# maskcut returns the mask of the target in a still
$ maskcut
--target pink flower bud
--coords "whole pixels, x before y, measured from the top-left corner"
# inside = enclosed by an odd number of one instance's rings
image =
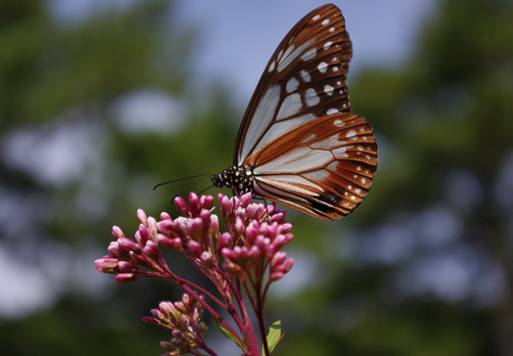
[[[290,258],[285,261],[285,262],[280,268],[280,270],[284,273],[286,273],[290,271],[294,264],[294,260],[291,258]]]
[[[270,240],[262,235],[258,235],[255,241],[255,245],[256,245],[263,251],[267,252],[269,249],[270,244]]]
[[[240,235],[242,235],[244,230],[244,224],[242,220],[239,216],[237,216],[235,222],[235,228],[236,232]]]
[[[198,197],[195,193],[191,192],[190,192],[188,197],[189,199],[189,204],[190,210],[194,216],[198,214],[200,210],[199,202],[199,198]]]
[[[222,255],[226,258],[233,260],[237,258],[237,257],[234,251],[228,248],[223,248],[221,251]]]
[[[137,209],[137,213],[136,214],[137,218],[141,224],[146,224],[147,220],[147,216],[143,209]]]
[[[256,246],[252,246],[250,249],[249,254],[251,258],[256,258],[260,257],[261,253],[260,249]]]
[[[283,235],[279,234],[281,235],[276,236],[274,240],[273,239],[273,244],[276,249],[278,249],[280,248],[287,242],[286,237],[287,236]]]
[[[160,217],[161,222],[163,220],[170,220],[172,219],[170,215],[166,212],[161,212]]]
[[[220,249],[222,249],[229,246],[231,244],[232,238],[231,234],[227,232],[226,232],[222,234],[221,235],[219,239],[219,245]]]
[[[199,257],[202,251],[201,245],[197,242],[193,240],[192,240],[187,243],[187,249],[188,253],[195,257]]]
[[[142,242],[146,242],[150,237],[150,230],[145,225],[141,224],[139,227],[138,231]]]
[[[175,206],[179,213],[185,216],[189,216],[189,210],[185,201],[182,197],[178,196],[173,199]]]
[[[128,272],[132,272],[134,271],[134,267],[133,264],[127,261],[119,261],[117,265],[118,271],[124,273]]]
[[[223,196],[221,202],[220,200],[222,210],[224,215],[230,214],[232,212],[233,204],[233,200],[225,196]]]
[[[123,237],[125,237],[125,236],[121,228],[115,225],[112,228],[112,236],[116,239]]]
[[[211,262],[213,258],[212,254],[208,251],[204,251],[201,255],[200,257],[203,262],[207,263]]]
[[[123,282],[127,282],[132,281],[136,279],[136,275],[133,273],[117,273],[115,277],[116,281],[123,283]]]
[[[248,206],[252,199],[252,194],[250,193],[245,193],[247,194],[243,194],[240,198],[240,205],[241,207],[246,208]]]
[[[117,240],[120,250],[122,250],[126,252],[135,251],[140,251],[140,246],[132,240],[131,240],[127,238],[121,238]]]
[[[281,233],[290,233],[292,229],[292,225],[290,223],[286,223],[282,225]]]
[[[157,227],[158,231],[165,233],[168,233],[172,231],[176,225],[173,220],[169,219],[164,219],[166,220],[162,220],[157,223]]]
[[[111,256],[105,256],[101,258],[94,261],[96,269],[100,272],[109,273],[110,273],[114,272],[118,264],[118,259],[110,257]]]
[[[157,243],[152,240],[148,240],[145,245],[143,249],[143,253],[147,256],[156,256],[159,252],[158,246]]]
[[[214,204],[214,200],[212,196],[210,195],[202,195],[200,198],[200,202],[201,208],[206,209],[208,210],[212,208]]]
[[[219,220],[217,216],[218,215],[210,215],[210,219],[209,223],[211,232],[213,235],[216,235],[219,230]]]
[[[211,212],[208,210],[204,209],[200,212],[199,216],[202,222],[202,225],[206,231],[209,227],[210,223]]]
[[[258,228],[255,222],[252,222],[246,227],[245,232],[245,236],[247,240],[250,244],[254,244],[256,239]]]
[[[286,253],[284,252],[277,252],[273,257],[271,261],[271,268],[276,268],[283,263],[286,259]]]
[[[276,281],[280,279],[284,276],[284,273],[280,272],[273,272],[275,273],[271,273],[270,278],[271,281]]]
[[[109,256],[114,257],[120,257],[120,253],[119,244],[117,241],[111,241],[108,246],[108,252]]]
[[[281,211],[280,213],[275,214],[270,217],[270,221],[273,222],[278,222],[278,223],[282,221],[284,217],[284,215]]]
[[[165,246],[172,249],[178,249],[180,246],[181,248],[181,241],[179,238],[174,239],[171,239],[164,235],[160,234],[158,234],[157,237],[157,243],[161,245]],[[178,240],[178,244],[176,240],[176,239]]]
[[[149,218],[148,216],[147,222],[150,235],[150,237],[148,238],[154,239],[156,235],[157,231],[157,223],[156,219],[150,216]]]

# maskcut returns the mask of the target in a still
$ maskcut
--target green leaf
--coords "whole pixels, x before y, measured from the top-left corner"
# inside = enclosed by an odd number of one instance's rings
[[[269,329],[269,331],[266,338],[269,350],[269,352],[273,352],[278,343],[279,343],[284,336],[284,335],[281,331],[281,322],[280,320],[273,322]],[[262,349],[262,355],[266,356],[265,355],[264,351]]]
[[[212,319],[213,323],[220,331],[223,335],[232,341],[244,352],[247,350],[247,346],[239,338],[224,327],[219,323],[217,319],[213,318]]]

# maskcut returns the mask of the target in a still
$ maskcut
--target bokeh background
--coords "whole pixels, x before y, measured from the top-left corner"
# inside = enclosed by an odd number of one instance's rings
[[[96,272],[92,260],[103,255],[114,223],[129,230],[136,229],[135,208],[142,207],[154,215],[171,208],[170,199],[175,192],[202,189],[207,181],[196,181],[151,192],[152,185],[166,179],[219,171],[231,163],[234,137],[244,109],[268,57],[291,26],[321,1],[268,0],[257,2],[184,0],[180,1],[92,0],[1,0],[0,5],[0,349],[1,355],[156,355],[161,352],[158,342],[166,333],[139,321],[159,300],[176,298],[178,291],[171,286],[146,280],[118,286],[111,277]],[[353,110],[371,120],[379,140],[380,164],[372,191],[359,209],[341,222],[327,223],[290,213],[296,237],[288,251],[298,262],[290,274],[274,287],[269,304],[269,321],[282,319],[287,334],[276,355],[513,356],[513,4],[510,0],[349,0],[336,2],[345,14],[355,53],[349,80]],[[220,355],[238,354],[212,327],[207,336]],[[192,271],[179,260],[175,267],[185,275]]]

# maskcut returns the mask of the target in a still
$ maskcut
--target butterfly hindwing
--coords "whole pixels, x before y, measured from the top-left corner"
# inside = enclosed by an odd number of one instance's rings
[[[363,117],[349,113],[344,113],[318,118],[288,133],[273,143],[267,146],[259,156],[254,169],[255,181],[255,192],[276,202],[304,212],[317,218],[333,220],[344,216],[356,208],[370,189],[377,162],[377,146],[371,127]]]
[[[351,44],[342,14],[336,6],[330,4],[322,6],[312,11],[296,24],[282,41],[269,61],[244,116],[238,135],[234,161],[235,165],[252,164],[247,158],[287,132],[321,116],[350,111],[346,78],[349,64],[352,54]]]

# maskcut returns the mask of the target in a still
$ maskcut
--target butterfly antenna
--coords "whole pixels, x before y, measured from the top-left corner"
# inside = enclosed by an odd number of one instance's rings
[[[204,188],[197,193],[199,195],[200,195],[207,190],[215,186],[213,185],[215,184],[210,184],[210,185]]]
[[[170,180],[159,183],[158,184],[154,186],[152,190],[155,190],[160,187],[164,185],[166,185],[172,183],[183,181],[195,178],[207,176],[211,176],[215,174],[213,174],[207,173],[209,174],[200,174],[186,177]]]

